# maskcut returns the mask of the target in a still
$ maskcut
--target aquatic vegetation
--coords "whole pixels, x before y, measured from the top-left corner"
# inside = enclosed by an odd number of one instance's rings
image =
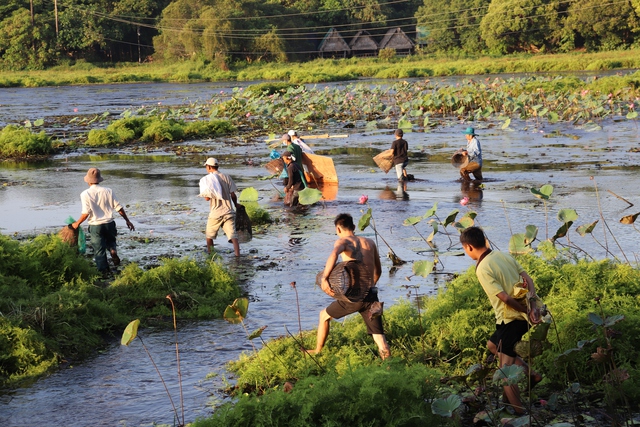
[[[252,395],[241,395],[237,401],[220,406],[211,418],[199,420],[193,423],[193,427],[207,427],[237,425],[268,426],[336,425],[363,426],[383,426],[438,425],[437,415],[432,414],[429,400],[435,396],[439,380],[439,373],[422,365],[405,366],[400,360],[391,360],[380,365],[363,366],[355,364],[342,372],[334,370],[322,376],[307,376],[293,384],[268,390],[258,398]]]
[[[108,300],[119,312],[131,317],[169,316],[172,312],[166,303],[166,295],[171,295],[173,301],[182,318],[196,318],[205,319],[221,317],[229,301],[239,296],[239,291],[234,278],[219,262],[209,261],[202,265],[191,259],[164,259],[161,266],[145,271],[135,264],[127,265],[106,291]]]
[[[51,137],[47,135],[44,130],[38,133],[31,132],[30,128],[12,125],[8,125],[0,131],[0,157],[22,157],[38,155],[46,155],[52,152],[53,141]]]
[[[159,267],[144,271],[134,264],[129,264],[111,286],[105,288],[93,263],[55,235],[41,235],[26,242],[19,242],[0,234],[0,352],[0,385],[5,386],[36,378],[56,366],[63,359],[81,359],[103,346],[106,338],[125,326],[134,315],[144,320],[157,315],[171,315],[171,308],[167,306],[166,294],[171,295],[182,318],[207,318],[220,317],[226,305],[241,293],[232,275],[220,264],[213,262],[201,265],[189,260],[169,260]]]
[[[186,121],[170,118],[165,118],[155,115],[149,115],[140,117],[126,117],[115,121],[109,124],[106,129],[93,129],[88,133],[86,145],[98,147],[103,146],[118,146],[140,140],[154,143],[180,141],[186,138],[211,137],[232,133],[236,129],[226,120],[203,120],[184,122]]]

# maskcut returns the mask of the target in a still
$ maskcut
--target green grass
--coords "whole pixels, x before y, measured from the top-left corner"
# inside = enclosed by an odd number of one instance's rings
[[[522,54],[502,56],[465,56],[453,58],[446,55],[416,55],[386,59],[375,58],[319,59],[303,63],[259,63],[248,64],[240,62],[233,64],[230,71],[221,71],[213,65],[199,61],[141,64],[124,63],[106,66],[84,62],[70,66],[58,66],[47,70],[24,72],[0,72],[0,87],[28,87],[143,82],[182,82],[279,80],[292,83],[315,83],[354,79],[360,77],[383,78],[397,78],[484,74],[491,73],[519,73],[625,69],[640,68],[640,49],[629,50],[591,53],[578,52],[559,54]]]

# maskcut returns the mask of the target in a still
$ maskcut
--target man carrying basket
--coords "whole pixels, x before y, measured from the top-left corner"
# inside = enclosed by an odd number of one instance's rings
[[[351,215],[344,213],[338,215],[334,221],[336,232],[338,238],[322,272],[318,274],[317,280],[323,291],[337,300],[320,312],[316,348],[307,352],[317,355],[322,349],[328,336],[330,328],[330,322],[333,318],[338,319],[350,314],[359,312],[366,324],[368,334],[372,335],[379,350],[380,357],[384,359],[390,356],[389,346],[385,337],[381,320],[382,304],[378,301],[376,284],[381,274],[381,266],[378,250],[373,240],[354,235],[355,226]],[[335,264],[341,254],[343,262]]]

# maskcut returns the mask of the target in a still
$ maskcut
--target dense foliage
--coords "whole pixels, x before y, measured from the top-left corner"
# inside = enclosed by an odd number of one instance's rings
[[[637,268],[608,261],[574,262],[558,253],[556,258],[546,261],[534,255],[520,256],[519,261],[534,279],[539,294],[548,306],[554,323],[548,336],[549,346],[532,361],[533,367],[545,376],[545,393],[538,391],[538,396],[547,398],[555,391],[562,391],[570,384],[580,384],[584,387],[604,391],[612,384],[612,372],[592,354],[598,354],[611,343],[610,355],[622,378],[629,373],[629,378],[623,381],[618,396],[625,395],[629,402],[637,402],[640,397],[640,378],[638,374],[640,355],[640,343],[635,332],[640,326],[640,317],[637,313],[640,302],[640,272]],[[472,366],[485,363],[487,338],[493,333],[495,320],[492,309],[471,268],[450,282],[437,296],[421,298],[420,307],[410,302],[399,303],[384,312],[385,332],[391,344],[393,360],[408,367],[429,366],[449,376],[465,377],[465,372]],[[379,363],[372,340],[366,335],[366,327],[357,314],[343,323],[333,322],[325,350],[314,361],[299,351],[300,338],[282,338],[268,342],[257,354],[246,354],[229,366],[238,376],[237,385],[240,391],[265,391],[289,381],[321,375],[349,377],[350,371],[367,368],[376,369]],[[263,398],[245,397],[240,398],[238,409],[233,416],[231,408],[225,408],[216,418],[248,421],[250,414],[243,409],[259,405]],[[595,327],[590,312],[606,318],[624,317],[606,332]],[[294,417],[297,410],[289,397],[272,397],[269,390],[266,401],[279,399],[279,410]],[[307,348],[314,348],[316,334],[305,334],[303,339]]]
[[[147,319],[152,316],[171,316],[171,309],[166,296],[171,295],[180,319],[220,317],[225,306],[240,294],[234,277],[219,264],[213,261],[201,266],[191,260],[165,260],[162,265],[144,272],[135,264],[129,264],[111,286],[105,287],[91,261],[77,254],[76,249],[63,242],[56,236],[41,235],[29,241],[21,243],[0,234],[0,345],[0,386],[14,385],[19,382],[36,378],[57,365],[60,361],[85,357],[105,344],[105,338],[119,335],[126,324],[134,318]]]
[[[318,56],[320,44],[330,28],[337,28],[348,43],[360,30],[366,30],[379,42],[389,29],[401,28],[416,44],[421,51],[432,52],[498,53],[551,51],[566,52],[576,49],[611,50],[636,46],[639,2],[635,0],[625,2],[526,0],[409,0],[397,2],[378,0],[315,0],[262,2],[255,0],[140,0],[69,0],[57,2],[57,8],[49,1],[33,0],[33,14],[27,0],[9,0],[0,7],[0,70],[35,70],[58,65],[84,65],[86,61],[99,63],[128,61],[145,62],[153,59],[202,61],[208,68],[227,70],[240,62],[307,60]]]
[[[13,125],[8,125],[0,131],[0,157],[23,157],[37,155],[48,155],[52,150],[52,138],[43,131],[36,133],[27,128]]]

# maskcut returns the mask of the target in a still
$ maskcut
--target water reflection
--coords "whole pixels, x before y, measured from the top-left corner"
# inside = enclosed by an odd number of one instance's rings
[[[407,181],[399,181],[395,190],[394,190],[388,185],[379,193],[378,198],[382,200],[386,200],[409,201],[409,195],[407,191]]]
[[[475,180],[470,181],[462,180],[460,189],[463,197],[467,197],[469,199],[469,203],[473,203],[477,206],[480,206],[481,201],[483,198],[482,182]]]

